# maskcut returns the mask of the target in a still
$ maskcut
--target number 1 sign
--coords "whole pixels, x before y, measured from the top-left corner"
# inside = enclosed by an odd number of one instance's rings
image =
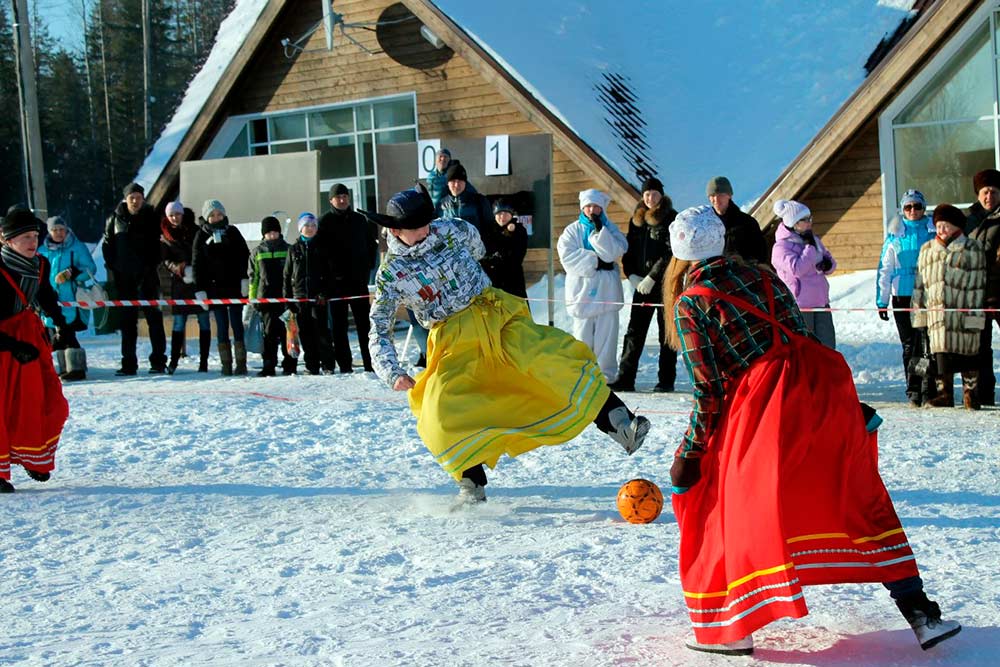
[[[509,139],[508,135],[491,135],[486,137],[485,170],[485,175],[489,176],[508,175],[510,172],[509,155]]]

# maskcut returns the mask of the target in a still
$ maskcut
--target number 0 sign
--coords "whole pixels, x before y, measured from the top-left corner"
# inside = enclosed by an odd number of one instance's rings
[[[509,154],[509,139],[508,135],[492,135],[486,137],[485,152],[485,176],[507,175],[510,173]]]
[[[440,148],[440,139],[418,140],[418,177],[422,179],[427,178],[435,167],[436,156]]]

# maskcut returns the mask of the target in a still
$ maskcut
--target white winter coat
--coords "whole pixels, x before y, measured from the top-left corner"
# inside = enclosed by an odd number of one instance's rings
[[[591,233],[588,239],[593,250],[585,248],[584,241],[585,227],[577,220],[568,225],[559,237],[557,247],[560,260],[566,273],[565,292],[568,314],[574,318],[587,319],[608,312],[617,311],[622,308],[624,299],[620,270],[617,264],[628,248],[626,237],[613,223],[606,223],[600,232]],[[598,259],[616,264],[614,270],[597,270]]]

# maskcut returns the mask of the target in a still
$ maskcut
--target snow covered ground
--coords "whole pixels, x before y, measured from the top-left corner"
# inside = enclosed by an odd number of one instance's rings
[[[0,665],[522,665],[526,666],[681,665],[932,665],[968,667],[997,664],[1000,647],[1000,496],[997,439],[1000,411],[914,410],[904,402],[894,327],[869,313],[837,313],[837,337],[865,398],[887,419],[881,433],[881,469],[916,552],[930,594],[965,628],[958,637],[924,653],[880,585],[849,585],[808,589],[809,617],[775,623],[757,634],[753,658],[716,658],[682,648],[690,630],[683,609],[676,562],[678,534],[670,508],[650,526],[629,525],[619,518],[613,502],[622,482],[641,475],[668,487],[667,470],[690,409],[687,381],[672,395],[625,394],[627,402],[649,416],[655,427],[645,447],[630,459],[594,428],[568,444],[503,461],[492,474],[487,505],[457,514],[449,511],[456,489],[421,446],[404,398],[368,375],[223,379],[216,373],[198,375],[189,359],[174,376],[115,379],[117,338],[88,338],[92,380],[65,387],[72,408],[52,481],[39,485],[15,470],[16,494],[1,499],[8,516],[0,550],[0,592],[6,611],[0,634]],[[872,304],[871,272],[835,278],[836,306],[863,307]],[[648,348],[639,379],[640,389],[655,384],[653,348]]]

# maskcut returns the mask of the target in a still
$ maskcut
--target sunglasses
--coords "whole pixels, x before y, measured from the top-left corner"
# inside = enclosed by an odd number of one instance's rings
[[[903,206],[903,211],[918,210],[924,210],[925,206],[923,204],[915,203],[908,203]]]

